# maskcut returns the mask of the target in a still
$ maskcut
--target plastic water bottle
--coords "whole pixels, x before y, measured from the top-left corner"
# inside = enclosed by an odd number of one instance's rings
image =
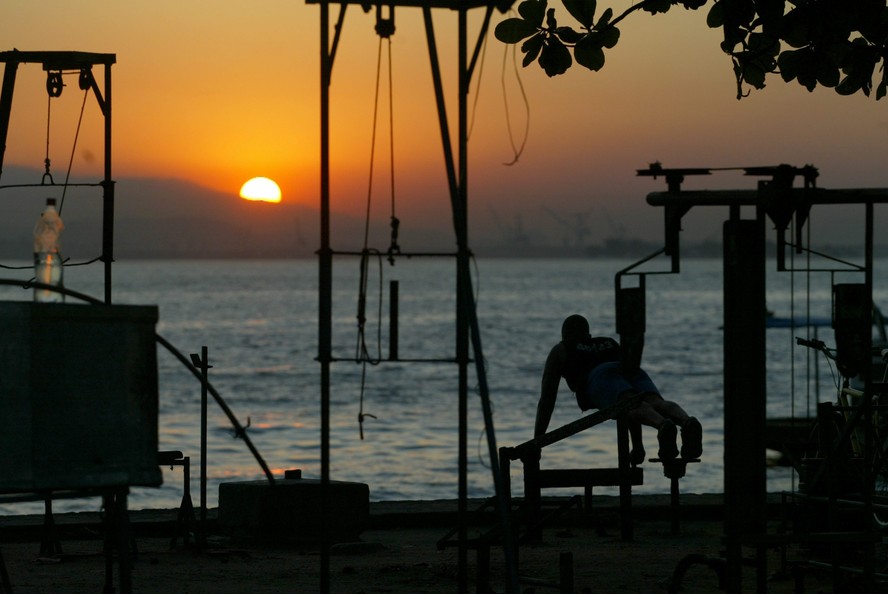
[[[63,287],[63,265],[60,253],[60,238],[64,225],[56,208],[56,202],[54,198],[48,198],[44,209],[34,228],[34,251],[35,281],[49,285]],[[64,302],[64,294],[54,291],[35,287],[34,294],[34,302]]]

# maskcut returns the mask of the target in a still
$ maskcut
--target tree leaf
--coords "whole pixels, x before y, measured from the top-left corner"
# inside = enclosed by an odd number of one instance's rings
[[[522,18],[509,18],[497,24],[494,31],[495,38],[504,43],[516,43],[538,32],[538,28]]]
[[[600,40],[602,46],[609,49],[613,48],[619,40],[620,36],[620,31],[617,27],[609,26],[598,33]]]
[[[742,66],[743,81],[757,89],[761,89],[765,87],[765,78],[766,72],[760,65],[753,61],[746,61]]]
[[[554,30],[558,28],[557,20],[555,14],[555,9],[551,8],[546,11],[546,25],[550,30]]]
[[[788,50],[781,53],[777,62],[781,77],[785,82],[789,82],[797,78],[801,65],[802,59],[801,52],[804,50]]]
[[[556,38],[550,37],[544,44],[540,55],[539,62],[548,76],[551,77],[564,73],[572,64],[572,60],[569,49]]]
[[[578,42],[574,49],[574,56],[577,63],[593,71],[598,71],[604,66],[605,60],[605,56],[602,47],[600,36],[593,33],[591,33]]]
[[[724,24],[724,8],[722,0],[717,0],[709,10],[706,21],[708,26],[711,28],[721,28]]]
[[[543,46],[545,37],[542,32],[527,39],[521,46],[521,50],[525,55],[523,61],[523,66],[526,67],[535,60],[536,60]]]
[[[836,63],[827,56],[822,56],[818,53],[816,61],[816,76],[818,83],[826,87],[835,87],[839,82],[840,76],[839,69]]]
[[[584,28],[588,29],[592,26],[597,8],[597,0],[562,0],[563,4],[568,11]]]
[[[572,45],[578,42],[585,34],[576,31],[569,27],[563,26],[557,29],[555,33],[561,41],[567,44]]]
[[[642,7],[643,10],[652,14],[664,13],[668,12],[672,5],[671,0],[645,0]]]
[[[861,82],[860,78],[853,76],[845,76],[834,89],[841,95],[852,95],[862,88]]]
[[[547,0],[525,0],[518,5],[518,12],[520,16],[530,24],[536,27],[542,27],[543,22],[546,12],[547,4]]]
[[[609,23],[613,15],[613,11],[611,8],[607,8],[602,14],[602,15],[596,24],[595,29],[601,30],[605,28]]]

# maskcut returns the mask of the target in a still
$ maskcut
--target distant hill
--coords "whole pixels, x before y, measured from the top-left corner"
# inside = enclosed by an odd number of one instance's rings
[[[279,258],[312,257],[319,246],[319,213],[317,208],[284,202],[275,204],[248,201],[180,179],[124,178],[115,181],[114,239],[115,259],[138,258]],[[62,187],[0,188],[0,257],[7,259],[30,259],[32,229],[48,195],[61,199]],[[71,187],[65,193],[62,214],[66,227],[63,237],[63,254],[78,262],[100,256],[102,237],[102,187]],[[360,250],[363,238],[363,221],[336,213],[334,221],[335,250]],[[0,179],[0,186],[39,182],[42,174],[35,170],[6,166]],[[417,234],[424,237],[445,236],[421,229]]]
[[[318,208],[287,203],[271,204],[251,202],[180,179],[122,178],[115,181],[114,259],[167,258],[290,258],[313,257],[320,244]],[[472,248],[478,257],[615,257],[629,261],[646,256],[663,246],[661,242],[628,237],[602,238],[598,244],[565,245],[543,229],[528,229],[520,241],[491,231],[492,222],[471,220]],[[7,260],[30,260],[32,247],[32,229],[48,195],[60,199],[63,189],[57,186],[18,188],[11,185],[40,182],[42,171],[6,165],[0,178],[0,258]],[[63,236],[63,254],[76,262],[97,258],[101,253],[102,229],[102,187],[68,187],[61,211],[67,227]],[[403,252],[455,251],[452,224],[447,219],[434,228],[402,225],[399,242]],[[359,251],[363,244],[364,220],[334,212],[331,233],[334,250]],[[721,257],[721,241],[696,242],[682,242],[682,254],[686,257]],[[373,224],[370,245],[384,252],[390,242],[388,220]],[[882,245],[876,255],[888,254]]]

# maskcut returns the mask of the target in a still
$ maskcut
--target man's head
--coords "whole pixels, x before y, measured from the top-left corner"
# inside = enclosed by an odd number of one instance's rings
[[[562,340],[579,340],[589,335],[590,331],[588,321],[583,316],[576,314],[566,317],[563,323],[561,332],[562,336]]]

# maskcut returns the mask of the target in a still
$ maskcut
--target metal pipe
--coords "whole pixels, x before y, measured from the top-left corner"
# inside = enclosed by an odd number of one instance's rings
[[[389,359],[393,361],[398,360],[399,354],[399,330],[398,326],[399,306],[399,282],[393,279],[390,283],[389,314]]]
[[[11,110],[18,62],[10,61],[5,64],[2,86],[2,90],[0,90],[0,176],[2,176],[2,169],[11,114]]]
[[[208,394],[208,371],[211,366],[208,360],[208,346],[202,346],[200,359],[201,379],[200,434],[200,505],[198,542],[200,546],[204,546],[206,542],[207,491],[207,416]]]
[[[330,362],[332,351],[332,258],[330,246],[330,201],[329,124],[330,110],[329,97],[333,57],[330,50],[329,27],[329,0],[320,0],[320,7],[320,88],[321,131],[320,180],[320,226],[321,244],[319,252],[319,304],[318,357],[321,367],[321,400],[320,404],[321,438],[321,525],[326,527],[329,514],[330,454]],[[328,594],[330,589],[330,553],[328,545],[326,531],[322,531],[320,563],[320,594]]]
[[[106,63],[104,69],[105,80],[104,105],[104,161],[103,200],[103,245],[102,252],[104,265],[105,295],[105,304],[112,304],[112,265],[114,258],[114,183],[112,177],[112,144],[111,140],[112,118],[111,63]]]

